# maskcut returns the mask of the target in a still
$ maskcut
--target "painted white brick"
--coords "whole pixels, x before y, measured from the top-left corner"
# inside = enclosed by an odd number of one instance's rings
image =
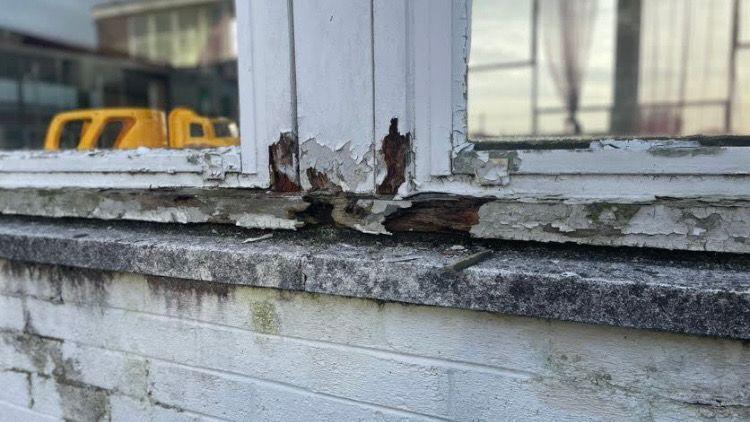
[[[480,373],[456,371],[452,375],[452,419],[458,421],[497,420],[498,415],[513,415],[515,420],[534,421],[571,421],[639,420],[642,415],[633,414],[637,400],[632,401],[618,390],[606,388],[589,389],[558,382],[554,380],[535,379],[531,380],[517,380],[488,377]]]
[[[0,402],[0,422],[43,422],[62,421],[62,419],[32,411],[25,407],[12,405],[8,403]]]
[[[108,398],[114,420],[204,420],[215,418],[269,420],[340,420],[416,419],[436,416],[459,420],[685,420],[749,420],[750,374],[750,348],[737,341],[550,321],[440,308],[375,303],[363,300],[241,287],[225,289],[224,293],[198,292],[185,283],[178,288],[136,275],[89,273],[85,276],[15,268],[11,284],[0,270],[0,292],[24,296],[32,327],[42,335],[64,340],[57,344],[61,359],[74,368],[68,375],[82,386],[55,383],[52,360],[31,354],[7,340],[12,333],[0,333],[0,367],[41,372],[32,378],[34,410],[57,415],[83,415],[86,406],[97,407]],[[22,299],[4,296],[9,306],[0,307],[0,322],[23,328]],[[156,399],[163,407],[143,396],[148,379]],[[146,357],[151,361],[150,377],[146,375]]]
[[[0,296],[0,329],[21,331],[24,327],[24,317],[22,300],[14,297]]]
[[[55,274],[54,269],[58,267],[39,265],[28,265],[0,259],[0,294],[4,294],[16,296],[30,296],[48,300],[55,300],[60,298],[60,284],[64,281],[58,277],[54,282],[53,279]]]
[[[280,323],[278,329],[280,335],[391,351],[466,362],[512,368],[533,372],[543,371],[546,365],[549,328],[531,319],[478,313],[469,313],[451,309],[407,306],[399,304],[380,305],[372,301],[322,295],[294,294],[268,289],[231,286],[227,298],[209,293],[198,293],[188,287],[199,282],[181,281],[182,289],[168,290],[158,283],[150,283],[143,277],[126,274],[115,274],[113,282],[108,284],[107,302],[109,306],[214,323],[255,331],[253,312],[258,305],[273,304]],[[82,303],[96,307],[96,297],[66,292],[95,289],[91,287],[68,287],[66,283],[62,288],[66,303]]]
[[[315,343],[197,323],[119,310],[95,310],[30,300],[28,305],[37,330],[44,335],[55,334],[78,342],[130,352],[193,366],[205,367],[293,385],[327,394],[404,410],[439,416],[446,416],[449,391],[448,372],[451,362],[431,361],[393,354],[383,354],[342,347],[334,344]]]
[[[6,346],[4,348],[5,352],[0,354],[0,361],[4,361],[5,367],[21,369],[28,372],[51,376],[56,367],[61,366],[61,356],[60,349],[61,341],[41,338],[37,336],[28,333],[14,332],[0,333],[0,342]]]
[[[147,362],[143,358],[99,348],[81,346],[71,342],[64,342],[61,348],[63,359],[75,368],[72,374],[70,370],[66,375],[81,383],[117,392],[136,397],[145,397],[147,390]]]
[[[28,407],[30,403],[29,384],[29,379],[27,374],[13,371],[0,371],[0,401],[22,407]]]
[[[34,369],[29,359],[25,356],[12,348],[12,346],[7,343],[3,342],[6,333],[0,333],[0,370],[6,370],[14,368],[31,372]]]
[[[32,395],[34,399],[32,410],[45,414],[61,418],[64,417],[60,398],[54,381],[48,377],[44,376],[37,376],[35,374],[32,378]]]
[[[242,377],[207,371],[194,370],[170,364],[154,364],[152,371],[152,395],[158,401],[197,412],[235,421],[244,421],[251,420],[300,422],[315,421],[376,421],[431,420],[422,416],[376,407],[309,393],[302,390],[261,382]]]
[[[179,410],[167,408],[147,401],[137,400],[130,397],[118,395],[110,396],[110,405],[112,421],[119,422],[142,422],[146,421],[153,422],[209,422],[220,421],[220,419],[199,415]]]
[[[661,333],[642,330],[611,329],[581,324],[569,324],[549,333],[550,347],[548,362],[552,377],[570,379],[607,378],[607,383],[621,388],[642,390],[649,393],[680,401],[709,403],[718,399],[725,405],[750,405],[750,350],[737,341]]]
[[[70,420],[85,422],[95,422],[108,419],[108,400],[106,392],[91,387],[76,385],[44,376],[32,376],[32,387],[33,403],[32,410],[45,414]]]

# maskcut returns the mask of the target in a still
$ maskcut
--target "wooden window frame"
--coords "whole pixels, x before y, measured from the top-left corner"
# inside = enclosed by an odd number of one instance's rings
[[[423,193],[447,198],[479,198],[483,200],[502,200],[506,204],[637,204],[659,208],[664,199],[683,201],[676,208],[726,206],[745,214],[750,191],[750,139],[740,137],[652,139],[572,139],[566,145],[535,139],[524,143],[471,144],[466,138],[466,62],[470,41],[471,0],[344,0],[288,1],[236,0],[240,115],[243,138],[242,147],[212,150],[58,152],[10,152],[0,154],[0,188],[122,188],[219,187],[268,189],[273,183],[272,169],[283,172],[292,191],[327,191],[374,197],[390,201],[409,200]],[[270,151],[283,143],[287,146],[283,165],[271,163],[277,156]],[[517,235],[513,232],[496,237],[547,240],[546,235]],[[546,217],[523,224],[544,226]],[[392,191],[379,188],[390,177]],[[675,229],[675,236],[688,236],[683,229]],[[748,250],[737,241],[736,251]]]

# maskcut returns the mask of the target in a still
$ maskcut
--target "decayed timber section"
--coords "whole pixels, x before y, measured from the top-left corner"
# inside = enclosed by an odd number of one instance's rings
[[[158,190],[74,189],[58,190],[16,189],[0,190],[0,210],[1,214],[145,221],[171,223],[215,223],[262,229],[301,229],[322,224],[374,234],[406,232],[432,232],[458,234],[472,237],[550,242],[572,242],[584,244],[750,253],[750,203],[742,201],[710,201],[675,199],[660,199],[643,203],[588,202],[572,203],[561,200],[549,200],[530,203],[507,199],[476,198],[447,195],[419,195],[403,200],[384,199],[352,195],[323,187],[318,190],[301,193],[276,193],[256,190],[234,189],[162,189]]]

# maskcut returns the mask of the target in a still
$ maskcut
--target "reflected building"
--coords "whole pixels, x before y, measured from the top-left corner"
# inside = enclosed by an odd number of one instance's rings
[[[22,7],[28,8],[26,15],[35,13],[40,16],[36,24],[0,20],[6,26],[0,29],[0,149],[41,149],[49,121],[57,113],[73,109],[103,107],[149,107],[167,110],[177,106],[186,106],[206,115],[238,119],[235,27],[232,0],[99,1],[93,9],[85,2],[74,0],[80,9],[67,9],[79,13],[76,19],[84,22],[86,16],[95,28],[94,42],[77,42],[88,39],[71,26],[56,34],[41,33],[34,26],[46,19],[44,1],[27,0]]]
[[[114,0],[98,4],[91,11],[96,24],[99,49],[106,52],[122,54],[172,66],[178,68],[195,68],[201,66],[211,66],[234,61],[236,57],[236,24],[232,0],[132,0],[128,1]]]

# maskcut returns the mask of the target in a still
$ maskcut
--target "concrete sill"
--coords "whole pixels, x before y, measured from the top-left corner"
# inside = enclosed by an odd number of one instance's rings
[[[530,245],[506,242],[480,242],[458,237],[400,235],[395,238],[369,237],[351,232],[328,230],[305,230],[298,232],[273,232],[270,238],[252,240],[267,232],[226,226],[162,224],[1,216],[0,221],[0,257],[15,260],[188,279],[197,282],[219,282],[426,305],[448,307],[590,323],[743,339],[750,339],[750,263],[741,255]]]

